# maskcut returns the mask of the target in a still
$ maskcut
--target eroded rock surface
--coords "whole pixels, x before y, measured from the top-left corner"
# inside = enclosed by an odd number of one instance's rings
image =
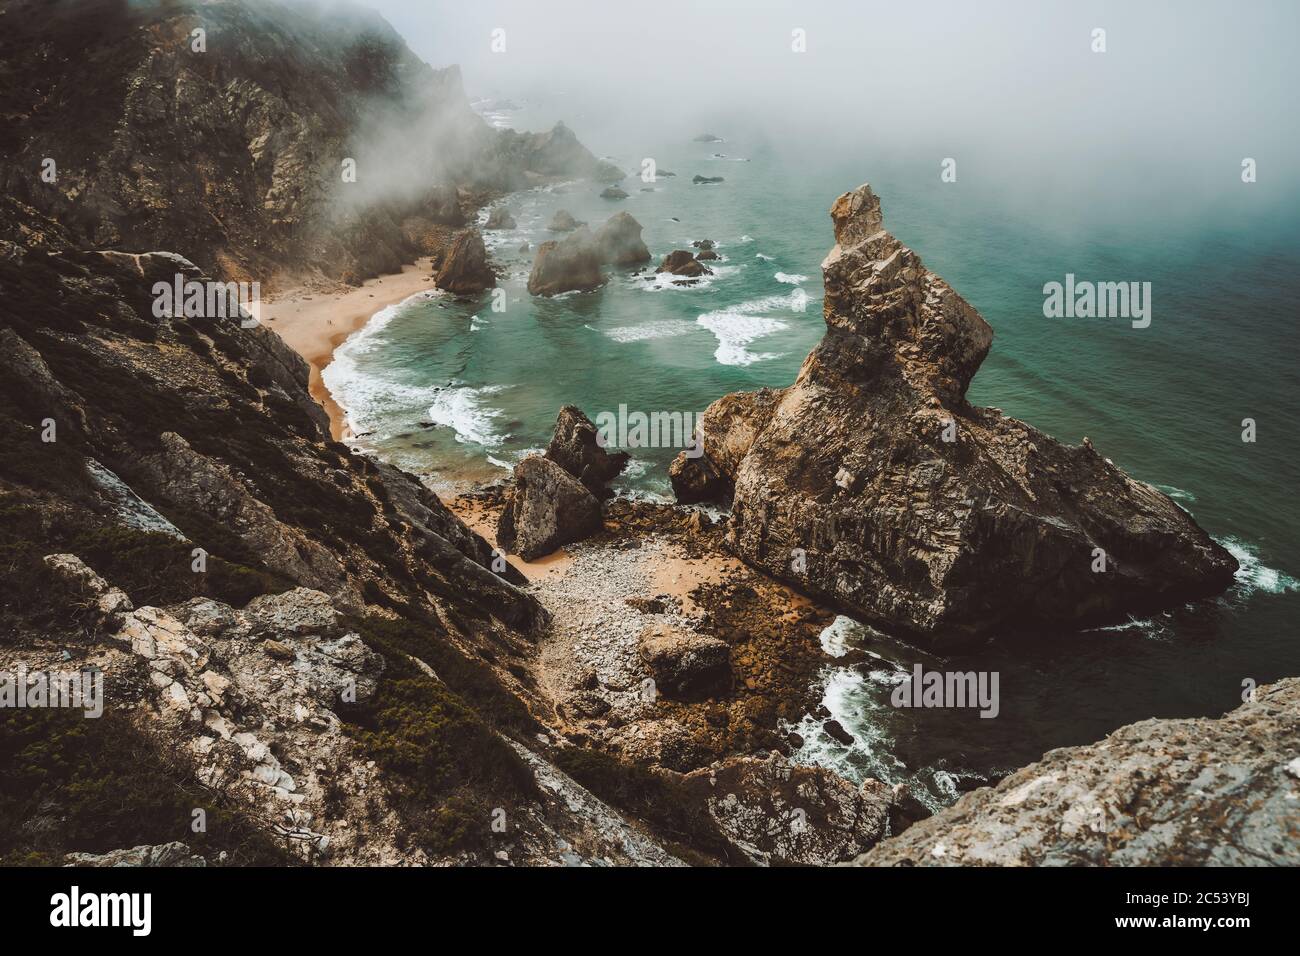
[[[675,461],[671,479],[683,501],[733,496],[729,543],[746,561],[890,629],[950,642],[1044,622],[1056,626],[1104,621],[1128,611],[1165,607],[1221,591],[1231,583],[1237,562],[1164,493],[1127,475],[1087,443],[1069,447],[995,409],[972,407],[964,393],[991,346],[992,330],[973,308],[884,228],[878,198],[866,185],[837,199],[832,211],[837,243],[824,262],[826,336],[807,358],[794,384],[782,390],[725,396],[703,416],[704,456]]]
[[[601,269],[601,256],[593,236],[584,225],[563,240],[543,242],[539,245],[527,286],[531,295],[551,296],[572,291],[591,291],[603,285],[606,279]]]
[[[636,219],[626,212],[621,212],[609,218],[595,233],[595,240],[602,262],[621,267],[636,265],[650,261],[651,255],[641,236],[643,227]]]
[[[884,836],[892,797],[889,787],[871,778],[858,787],[823,768],[794,765],[775,753],[766,758],[735,757],[686,775],[688,791],[702,796],[718,828],[754,863],[765,865],[822,865],[850,860]]]
[[[487,251],[480,233],[476,228],[468,228],[457,234],[436,276],[435,283],[438,288],[460,295],[468,295],[481,292],[495,285],[496,276],[489,262]]]
[[[545,457],[553,461],[578,480],[596,497],[603,500],[613,496],[607,484],[622,473],[631,458],[626,452],[607,452],[599,443],[599,433],[593,422],[576,406],[566,405],[560,409],[552,438],[545,452]]]
[[[528,456],[515,466],[515,486],[497,527],[497,541],[502,548],[529,561],[548,554],[564,544],[581,540],[601,528],[601,510],[599,501],[575,478],[557,464],[541,456]]]
[[[1257,698],[1217,719],[1148,720],[1122,727],[1094,745],[1056,749],[992,787],[975,790],[938,815],[916,823],[855,862],[868,866],[917,865],[1297,866],[1300,859],[1300,679],[1291,678],[1257,690]]]

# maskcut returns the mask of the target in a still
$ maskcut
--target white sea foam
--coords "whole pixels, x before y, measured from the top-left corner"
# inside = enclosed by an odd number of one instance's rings
[[[1190,503],[1195,503],[1197,499],[1192,493],[1187,491],[1170,485],[1156,484],[1156,488],[1176,501],[1184,501]]]
[[[796,274],[789,274],[782,272],[777,272],[774,276],[776,281],[787,284],[797,285],[808,280],[808,276]]]
[[[756,253],[755,258],[765,261],[773,261],[775,257],[760,253]]]
[[[1248,597],[1258,592],[1277,594],[1300,590],[1300,581],[1285,572],[1265,566],[1260,560],[1257,548],[1232,537],[1215,539],[1236,558],[1240,566],[1235,576],[1236,589],[1242,596]]]
[[[749,351],[747,346],[756,340],[788,328],[786,321],[761,313],[790,310],[791,297],[782,295],[765,297],[704,314],[697,318],[698,323],[713,333],[719,342],[714,356],[720,364],[741,366],[778,357],[776,353],[757,353]]]
[[[626,343],[678,336],[691,332],[694,328],[693,324],[679,320],[648,323],[637,326],[625,326],[602,330],[606,336],[620,343]]]
[[[361,371],[362,357],[388,344],[383,333],[396,316],[415,303],[436,298],[444,294],[435,289],[418,293],[404,300],[377,311],[366,324],[336,349],[332,360],[322,373],[322,380],[332,397],[343,410],[349,428],[355,435],[374,431],[384,413],[398,407],[416,409],[426,403],[434,392],[429,387],[414,386],[374,376]]]
[[[474,387],[454,383],[436,389],[428,410],[429,418],[434,424],[452,429],[458,442],[475,444],[488,448],[496,448],[508,437],[494,432],[496,421],[502,414],[501,410],[483,404],[483,397],[501,392],[507,386],[497,385]]]
[[[740,267],[724,265],[714,261],[706,264],[713,274],[696,277],[688,277],[667,273],[656,273],[630,277],[629,282],[635,287],[648,292],[658,292],[667,290],[684,291],[702,290],[708,288],[718,281],[736,273]]]
[[[849,617],[839,614],[821,633],[819,639],[823,651],[831,657],[843,657],[849,650],[848,637],[856,623]]]

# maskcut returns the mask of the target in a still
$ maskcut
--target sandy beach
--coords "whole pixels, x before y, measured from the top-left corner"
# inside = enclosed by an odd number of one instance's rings
[[[310,364],[310,393],[326,410],[330,417],[332,438],[340,440],[348,435],[344,413],[323,384],[321,373],[332,360],[335,349],[353,333],[363,327],[376,312],[424,290],[433,288],[430,259],[426,257],[403,267],[402,272],[367,280],[359,287],[340,286],[335,290],[306,287],[291,290],[263,303],[260,318]]]

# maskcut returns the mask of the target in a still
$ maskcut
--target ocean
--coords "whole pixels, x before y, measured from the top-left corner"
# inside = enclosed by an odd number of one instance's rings
[[[506,310],[494,312],[490,296],[468,303],[434,291],[385,310],[341,347],[323,379],[347,411],[358,445],[426,478],[442,494],[506,475],[515,461],[547,444],[559,406],[573,402],[590,416],[619,410],[698,413],[726,392],[788,385],[823,332],[820,262],[833,243],[828,209],[837,195],[868,181],[882,199],[886,226],[978,309],[995,330],[994,345],[968,394],[1071,444],[1088,435],[1102,456],[1169,494],[1239,558],[1242,567],[1229,593],[1159,615],[1092,631],[1024,634],[945,660],[842,618],[822,640],[830,650],[863,649],[871,663],[826,668],[825,705],[857,740],[849,747],[831,739],[812,718],[795,727],[806,740],[796,759],[828,765],[850,776],[906,782],[931,807],[950,803],[963,786],[1036,760],[1046,749],[1094,741],[1120,725],[1145,718],[1216,715],[1237,705],[1250,685],[1300,674],[1300,476],[1296,306],[1300,299],[1300,220],[1295,205],[1246,186],[1211,203],[1171,207],[1164,195],[1146,202],[1141,184],[1109,194],[1086,183],[1061,183],[1046,207],[964,178],[942,183],[938,162],[911,162],[867,149],[826,159],[793,158],[763,136],[718,130],[726,141],[652,143],[660,178],[649,184],[638,178],[642,158],[631,148],[610,157],[630,172],[622,202],[598,198],[603,184],[570,183],[513,195],[507,201],[519,228],[484,235],[503,274]],[[525,289],[534,252],[558,208],[595,227],[623,210],[639,220],[655,261],[639,272],[616,269],[603,290],[542,300]],[[949,670],[998,671],[1001,712],[990,720],[971,710],[894,708],[889,693],[916,662]],[[1125,319],[1045,318],[1043,285],[1069,275],[1081,280],[1151,282],[1152,322],[1140,330]],[[692,286],[675,286],[652,272],[664,254],[707,238],[716,244],[715,273]],[[667,467],[679,448],[636,448],[623,490],[642,496],[670,497]],[[485,108],[492,121],[531,129],[549,124]],[[1242,442],[1243,419],[1255,420],[1256,441]],[[693,175],[724,177],[718,185],[692,185]]]

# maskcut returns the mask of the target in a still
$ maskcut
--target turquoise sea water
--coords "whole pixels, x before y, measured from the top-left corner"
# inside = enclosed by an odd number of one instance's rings
[[[974,712],[894,710],[887,701],[899,668],[936,660],[859,626],[841,629],[839,638],[880,655],[873,666],[828,670],[827,703],[859,742],[846,749],[807,724],[803,758],[835,765],[847,773],[911,781],[931,803],[953,799],[950,772],[988,773],[1025,764],[1052,747],[1093,741],[1121,724],[1148,717],[1216,714],[1239,704],[1243,683],[1300,675],[1300,454],[1300,392],[1295,327],[1300,296],[1300,219],[1294,207],[1247,188],[1209,205],[1171,209],[1164,199],[1145,204],[1140,188],[1106,192],[1063,183],[1049,211],[966,179],[941,184],[936,163],[901,163],[862,154],[795,162],[761,138],[736,134],[721,143],[651,143],[659,169],[678,174],[649,185],[629,176],[624,202],[601,200],[599,184],[577,183],[509,198],[519,229],[486,235],[506,275],[507,311],[432,293],[386,311],[343,347],[325,376],[367,448],[427,477],[441,491],[506,475],[508,466],[547,441],[559,406],[574,402],[592,416],[617,409],[698,412],[727,391],[787,385],[822,334],[820,262],[833,242],[827,209],[838,194],[869,180],[882,199],[886,225],[977,308],[995,329],[993,350],[970,389],[973,402],[994,405],[1070,444],[1087,435],[1116,465],[1170,493],[1243,562],[1237,587],[1223,597],[1109,630],[1024,636],[937,666],[1000,671],[1001,714],[983,721]],[[621,209],[637,217],[655,259],[704,237],[717,243],[716,275],[693,287],[673,287],[623,269],[599,292],[535,300],[524,289],[534,252],[552,215],[560,207],[596,226]],[[1084,280],[1152,282],[1153,320],[1144,330],[1122,319],[1046,319],[1041,287],[1069,272]],[[666,467],[677,448],[639,449],[624,488],[639,494],[667,494]],[[641,157],[631,150],[613,157],[625,169],[638,170]],[[1243,418],[1256,419],[1258,441],[1241,442]],[[691,185],[694,174],[726,177],[721,185]],[[794,307],[796,288],[808,296],[805,312]]]

